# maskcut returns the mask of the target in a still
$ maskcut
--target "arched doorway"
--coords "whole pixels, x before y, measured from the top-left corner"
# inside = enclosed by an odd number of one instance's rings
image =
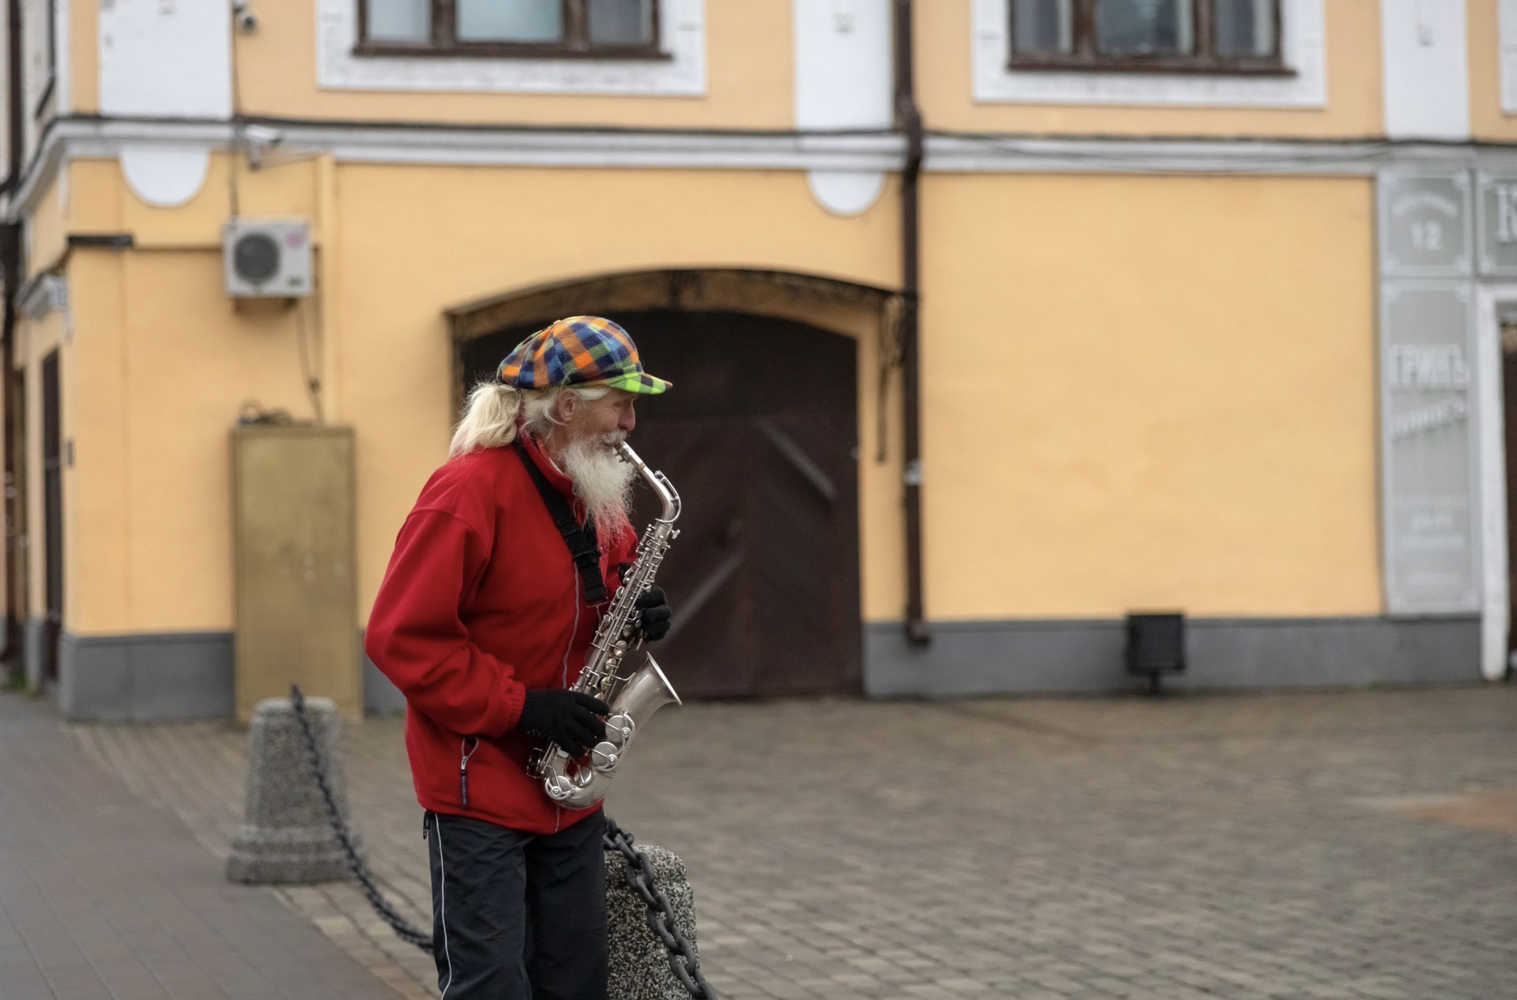
[[[640,401],[634,443],[647,462],[668,474],[685,501],[680,533],[658,575],[676,611],[676,630],[654,651],[682,696],[715,697],[855,693],[861,689],[858,497],[858,345],[855,339],[796,319],[721,308],[669,308],[671,301],[638,301],[644,308],[608,308],[593,295],[577,295],[570,311],[597,312],[621,322],[634,336],[649,370],[674,382],[674,391]],[[458,390],[488,376],[510,348],[565,308],[535,316],[515,310],[514,321],[486,332],[477,324],[458,340]],[[640,527],[653,513],[645,494],[635,515]]]

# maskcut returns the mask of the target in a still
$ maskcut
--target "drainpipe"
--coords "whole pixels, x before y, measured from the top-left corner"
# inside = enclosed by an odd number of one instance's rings
[[[16,298],[21,282],[21,256],[20,219],[0,223],[0,281],[4,290],[3,326],[0,330],[0,383],[3,393],[3,443],[6,606],[5,610],[4,657],[14,663],[21,647],[20,611],[22,595],[18,592],[19,562],[19,482],[15,441],[18,419],[13,383]],[[8,158],[5,188],[12,197],[19,186],[24,162],[25,118],[22,72],[22,0],[7,0],[7,46],[6,59],[8,106]]]
[[[901,316],[904,446],[903,484],[904,488],[907,589],[906,636],[911,645],[927,645],[930,635],[924,612],[922,561],[922,469],[920,446],[919,345],[919,270],[920,226],[919,183],[924,146],[924,127],[915,99],[912,0],[894,0],[895,73],[895,102],[897,125],[905,135],[907,150],[901,177],[902,312]]]

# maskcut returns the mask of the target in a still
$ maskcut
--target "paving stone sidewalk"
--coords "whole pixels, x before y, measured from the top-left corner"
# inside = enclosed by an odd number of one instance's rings
[[[172,815],[145,803],[81,753],[79,745],[62,732],[52,707],[19,695],[0,695],[0,976],[0,998],[7,1000],[216,1000],[381,1000],[395,993],[307,922],[264,890],[227,885],[218,861],[201,847]]]
[[[874,703],[844,700],[701,704],[665,710],[653,721],[608,800],[611,812],[644,841],[666,845],[685,857],[696,891],[703,967],[727,999],[1129,998],[1135,1000],[1370,998],[1377,1000],[1495,1000],[1517,996],[1517,689],[1503,687],[1256,696]],[[223,854],[241,810],[244,733],[224,724],[149,727],[67,726],[82,746],[142,798],[178,815],[209,850]],[[369,844],[375,869],[402,907],[426,919],[425,854],[397,719],[378,719],[348,729],[347,768],[355,820]],[[299,890],[284,898],[370,969],[420,996],[436,995],[429,958],[392,938],[349,885]]]

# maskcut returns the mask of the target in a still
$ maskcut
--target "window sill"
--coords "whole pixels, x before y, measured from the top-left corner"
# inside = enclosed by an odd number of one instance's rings
[[[1298,71],[1277,62],[1205,61],[1148,58],[1118,59],[1099,61],[1083,59],[1020,57],[1010,59],[1006,66],[1007,72],[1071,72],[1097,74],[1182,74],[1190,76],[1214,76],[1280,78],[1294,78]]]
[[[431,59],[461,59],[474,58],[609,61],[661,63],[673,60],[672,54],[644,47],[575,49],[565,46],[556,46],[480,43],[444,47],[396,42],[361,42],[353,46],[350,53],[356,57],[419,57]]]

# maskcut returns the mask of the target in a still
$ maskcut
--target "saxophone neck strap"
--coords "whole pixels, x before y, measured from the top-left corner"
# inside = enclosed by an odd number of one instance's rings
[[[600,566],[600,552],[593,519],[587,518],[582,526],[575,517],[570,501],[550,483],[519,439],[514,445],[520,460],[531,479],[569,550],[581,578],[585,601],[592,605],[603,603],[607,598],[607,590]]]

